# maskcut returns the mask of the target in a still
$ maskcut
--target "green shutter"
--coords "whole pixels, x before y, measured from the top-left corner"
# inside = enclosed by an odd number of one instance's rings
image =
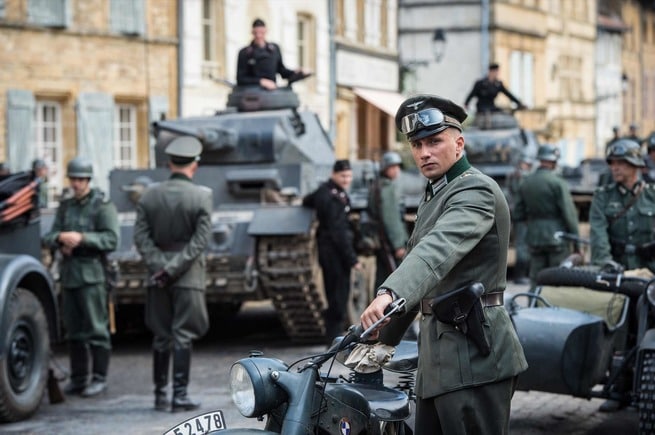
[[[7,161],[9,168],[13,171],[18,171],[30,169],[34,151],[33,140],[33,122],[35,103],[35,99],[31,91],[15,89],[7,90]]]
[[[114,164],[113,154],[114,120],[114,100],[110,95],[101,93],[82,93],[79,97],[77,107],[77,115],[78,155],[90,158],[94,163],[94,184],[108,194],[108,175]]]
[[[145,22],[144,5],[143,0],[111,0],[110,11],[110,24],[111,30],[115,33],[130,35],[145,35]]]
[[[67,27],[70,21],[70,8],[68,2],[70,0],[28,0],[28,21],[31,23],[51,27]]]

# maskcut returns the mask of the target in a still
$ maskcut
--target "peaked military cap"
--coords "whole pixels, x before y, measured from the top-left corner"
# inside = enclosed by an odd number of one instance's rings
[[[174,164],[181,165],[185,165],[198,160],[202,151],[202,146],[199,140],[191,136],[182,136],[176,138],[167,145],[165,152],[169,157],[170,161]]]
[[[448,99],[443,98],[433,95],[424,94],[411,97],[404,101],[399,108],[394,119],[398,130],[406,135],[407,139],[411,141],[421,139],[444,130],[449,127],[453,127],[462,131],[462,123],[468,116],[465,110],[460,106]],[[436,111],[428,109],[437,109]]]
[[[344,171],[351,170],[351,166],[349,160],[338,160],[334,163],[333,168],[333,172],[340,172]]]

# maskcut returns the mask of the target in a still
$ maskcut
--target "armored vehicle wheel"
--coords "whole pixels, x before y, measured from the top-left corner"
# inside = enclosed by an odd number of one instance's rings
[[[8,316],[4,333],[4,341],[5,355],[0,360],[0,420],[6,422],[20,420],[32,414],[38,407],[44,393],[47,377],[49,346],[49,335],[46,317],[42,306],[38,299],[30,292],[24,289],[18,288],[9,298]]]
[[[643,358],[640,365],[641,369],[637,376],[638,407],[639,417],[639,433],[647,434],[655,433],[655,351],[646,349],[643,353]]]
[[[266,236],[257,238],[257,260],[261,283],[265,293],[272,301],[285,332],[292,341],[300,343],[315,343],[324,340],[325,328],[322,312],[326,306],[321,269],[318,263],[318,253],[315,239],[313,235]]]

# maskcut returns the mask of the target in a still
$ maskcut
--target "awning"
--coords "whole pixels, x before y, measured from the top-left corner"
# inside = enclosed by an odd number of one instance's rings
[[[389,115],[394,117],[401,104],[406,98],[396,92],[358,88],[353,88],[354,93],[360,97]]]

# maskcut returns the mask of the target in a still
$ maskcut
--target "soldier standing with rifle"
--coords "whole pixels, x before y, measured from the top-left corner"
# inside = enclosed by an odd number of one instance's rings
[[[171,174],[168,180],[151,187],[143,193],[137,205],[137,216],[134,228],[134,241],[151,274],[146,303],[146,324],[154,334],[153,345],[153,375],[155,386],[155,410],[166,410],[169,405],[166,396],[170,356],[173,349],[173,398],[170,404],[172,412],[197,409],[200,404],[191,400],[187,394],[190,371],[192,340],[203,336],[210,325],[205,301],[206,271],[205,251],[211,235],[212,192],[208,187],[194,185],[192,179],[198,167],[202,146],[196,138],[186,136],[174,139],[166,148]]]
[[[399,206],[396,188],[394,182],[400,174],[402,159],[398,153],[390,151],[383,155],[380,164],[380,176],[373,185],[369,195],[369,208],[373,218],[377,221],[381,247],[376,253],[376,287],[379,287],[384,280],[396,267],[405,254],[405,247],[408,237],[407,230],[402,218],[402,211]]]
[[[44,236],[44,244],[60,251],[61,255],[60,276],[63,298],[63,317],[68,337],[71,370],[70,381],[63,390],[67,394],[80,394],[84,397],[90,397],[104,392],[107,387],[106,380],[111,348],[109,324],[106,266],[106,254],[116,249],[119,238],[119,226],[115,206],[103,197],[103,192],[90,187],[93,170],[91,160],[77,156],[67,164],[67,173],[74,196],[61,202],[50,232]],[[92,380],[88,384],[89,366],[89,350],[92,358]]]

